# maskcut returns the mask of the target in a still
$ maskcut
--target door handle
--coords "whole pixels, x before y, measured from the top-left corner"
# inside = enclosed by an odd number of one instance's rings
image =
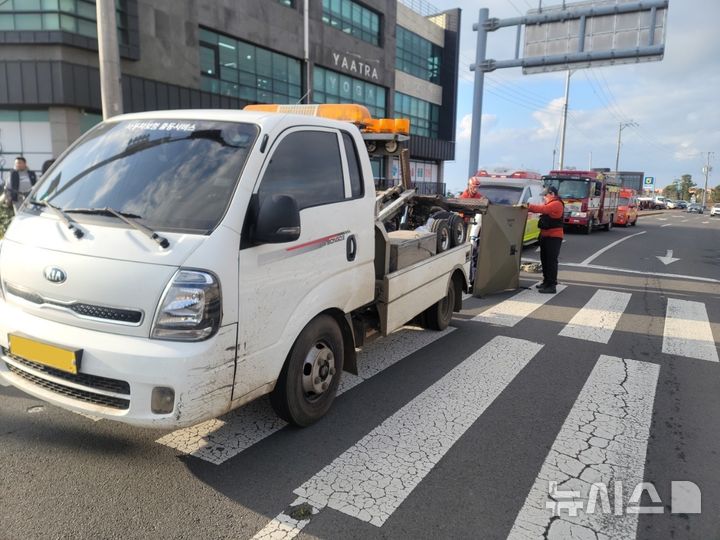
[[[346,245],[346,252],[347,260],[351,262],[355,260],[357,253],[357,241],[355,235],[351,235],[347,238]]]

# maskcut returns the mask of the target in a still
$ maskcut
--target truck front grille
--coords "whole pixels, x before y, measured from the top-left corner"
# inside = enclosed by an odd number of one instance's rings
[[[45,305],[62,308],[71,311],[79,316],[109,322],[113,322],[136,325],[141,323],[143,316],[142,311],[130,309],[114,308],[110,307],[77,302],[64,303],[45,298],[37,293],[22,289],[6,282],[5,287],[7,292],[12,295],[39,306]]]
[[[119,410],[128,410],[130,402],[129,399],[123,399],[82,390],[75,388],[62,385],[36,376],[23,370],[19,369],[15,366],[6,362],[6,365],[10,372],[46,390],[88,403]]]
[[[10,354],[6,350],[6,354],[11,357],[14,361],[35,371],[44,373],[50,375],[55,378],[59,378],[77,384],[91,388],[122,394],[130,395],[130,387],[128,382],[84,373],[71,374],[63,371],[34,362],[29,361]]]

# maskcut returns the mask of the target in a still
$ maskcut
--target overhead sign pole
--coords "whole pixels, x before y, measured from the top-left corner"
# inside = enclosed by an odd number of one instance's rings
[[[478,170],[482,113],[482,104],[484,89],[484,70],[480,69],[474,69],[474,85],[473,108],[471,131],[471,141],[468,177],[474,176]],[[483,7],[479,12],[478,22],[473,27],[478,33],[476,52],[476,63],[480,64],[485,63],[487,42],[487,32],[486,28],[489,17],[489,9]],[[478,114],[474,113],[477,109],[481,112]],[[475,66],[471,66],[472,71]]]
[[[542,7],[523,16],[506,19],[489,18],[489,11],[486,7],[479,11],[478,23],[472,27],[477,33],[476,62],[469,67],[475,74],[470,156],[468,171],[470,177],[478,170],[484,77],[484,73],[505,68],[522,67],[525,73],[578,69],[592,66],[656,60],[661,60],[664,54],[665,22],[669,0],[594,0],[586,2],[552,7]],[[525,27],[525,49],[522,59],[517,52],[515,59],[498,61],[486,58],[487,34],[498,29],[512,26]]]

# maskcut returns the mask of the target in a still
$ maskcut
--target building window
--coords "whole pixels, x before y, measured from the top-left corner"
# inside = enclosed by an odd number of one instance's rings
[[[380,44],[380,15],[352,0],[323,0],[323,21],[324,23],[362,40],[370,43],[376,46]]]
[[[436,84],[440,84],[440,75],[442,48],[439,46],[400,26],[397,26],[396,47],[396,68],[414,76]]]
[[[386,88],[315,66],[313,71],[313,100],[317,103],[356,103],[366,106],[374,117],[381,118],[385,116],[386,106]]]
[[[97,39],[96,6],[94,0],[6,0],[0,3],[0,31],[63,31]],[[127,0],[116,0],[116,12],[119,43],[126,46],[129,42],[128,15]]]
[[[413,135],[435,138],[438,138],[440,106],[421,100],[411,96],[396,92],[395,95],[395,116],[409,118],[410,120],[410,130]]]
[[[201,84],[203,90],[236,98],[255,103],[295,103],[301,99],[301,64],[299,60],[202,28],[200,28],[200,48]]]

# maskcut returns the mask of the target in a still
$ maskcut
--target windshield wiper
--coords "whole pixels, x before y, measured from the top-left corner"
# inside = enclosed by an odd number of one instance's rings
[[[74,208],[65,210],[66,213],[78,213],[94,215],[111,215],[119,219],[139,231],[158,244],[163,248],[169,248],[169,242],[166,238],[159,235],[147,227],[134,220],[142,218],[135,214],[121,212],[109,207],[103,208]]]
[[[85,233],[77,225],[63,210],[46,201],[41,200],[29,199],[30,203],[35,205],[44,206],[52,211],[67,225],[68,229],[72,230],[75,237],[79,239],[83,237]]]

